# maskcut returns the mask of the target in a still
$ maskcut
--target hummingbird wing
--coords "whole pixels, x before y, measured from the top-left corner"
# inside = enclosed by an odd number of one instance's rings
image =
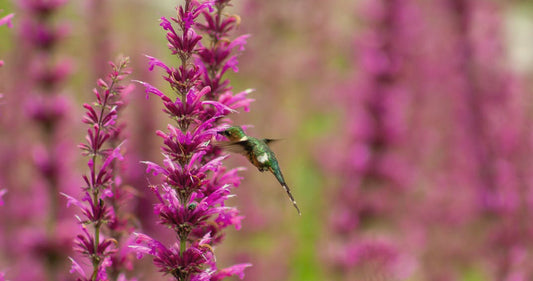
[[[253,148],[248,141],[237,141],[233,142],[229,141],[231,142],[220,142],[217,144],[225,150],[230,152],[235,153],[246,155],[252,152]]]
[[[268,145],[273,142],[276,142],[281,140],[279,139],[272,139],[266,138],[261,140]]]

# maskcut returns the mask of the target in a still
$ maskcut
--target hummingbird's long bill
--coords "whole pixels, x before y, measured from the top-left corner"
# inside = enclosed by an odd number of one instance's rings
[[[287,185],[282,185],[282,187],[283,187],[290,198],[290,201],[291,199],[293,205],[296,209],[299,215],[301,216],[301,212],[298,206],[297,205],[297,204],[290,191],[290,190]]]
[[[271,167],[269,167],[269,171],[271,171],[274,175],[278,181],[282,186],[285,190],[291,201],[293,205],[296,209],[297,210],[299,215],[301,216],[301,212],[288,186],[287,185],[281,172],[279,169],[274,169]],[[275,165],[276,167],[278,166],[276,165]]]

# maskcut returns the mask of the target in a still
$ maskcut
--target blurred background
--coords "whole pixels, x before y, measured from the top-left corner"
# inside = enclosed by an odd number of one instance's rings
[[[241,23],[236,35],[251,34],[246,49],[239,58],[239,72],[228,75],[235,93],[253,87],[251,111],[232,115],[235,125],[250,125],[249,135],[283,140],[272,145],[286,178],[303,213],[299,218],[273,175],[260,173],[241,156],[232,156],[226,165],[247,168],[231,202],[245,217],[241,231],[230,229],[221,245],[216,248],[217,262],[223,267],[239,262],[251,262],[244,280],[333,280],[421,280],[508,281],[533,280],[533,94],[533,1],[490,0],[269,0],[238,0],[228,12],[240,15]],[[77,231],[73,208],[65,209],[66,199],[48,196],[45,181],[57,183],[56,193],[79,189],[87,160],[81,157],[77,147],[86,132],[82,104],[93,100],[92,88],[109,70],[107,62],[121,54],[131,57],[132,79],[147,81],[165,90],[166,84],[158,71],[149,72],[146,54],[172,64],[164,32],[159,26],[159,17],[173,17],[179,1],[118,0],[20,1],[0,0],[0,17],[15,12],[14,27],[0,26],[0,58],[6,63],[0,69],[0,92],[3,96],[0,108],[0,189],[7,189],[0,211],[0,268],[8,280],[75,280],[68,272],[72,236]],[[124,182],[137,191],[130,210],[138,218],[137,226],[145,232],[164,237],[164,227],[155,225],[150,192],[141,159],[161,163],[160,140],[153,132],[165,128],[168,121],[157,99],[146,99],[142,89],[137,85],[124,112],[128,142]],[[40,12],[57,33],[41,34],[39,42],[31,41],[27,24],[36,17],[27,8],[30,2],[57,2],[57,10]],[[141,280],[164,280],[147,257],[135,263],[132,275]],[[51,168],[41,155],[46,144],[53,143],[61,159]],[[36,91],[54,92],[54,101],[39,111]],[[56,135],[51,136],[49,124],[61,116]],[[54,65],[53,71],[43,76],[39,71],[46,65]],[[53,228],[47,214],[57,212]]]

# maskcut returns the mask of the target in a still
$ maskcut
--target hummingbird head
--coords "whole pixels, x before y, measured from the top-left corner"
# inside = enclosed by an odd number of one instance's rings
[[[231,141],[237,141],[242,140],[242,138],[246,137],[245,133],[244,132],[240,126],[232,126],[225,130],[217,133],[225,136]]]

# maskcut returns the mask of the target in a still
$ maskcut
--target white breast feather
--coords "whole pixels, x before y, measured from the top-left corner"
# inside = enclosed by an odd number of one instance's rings
[[[268,156],[267,153],[262,153],[264,154],[259,155],[257,159],[257,161],[263,164],[268,160]]]

